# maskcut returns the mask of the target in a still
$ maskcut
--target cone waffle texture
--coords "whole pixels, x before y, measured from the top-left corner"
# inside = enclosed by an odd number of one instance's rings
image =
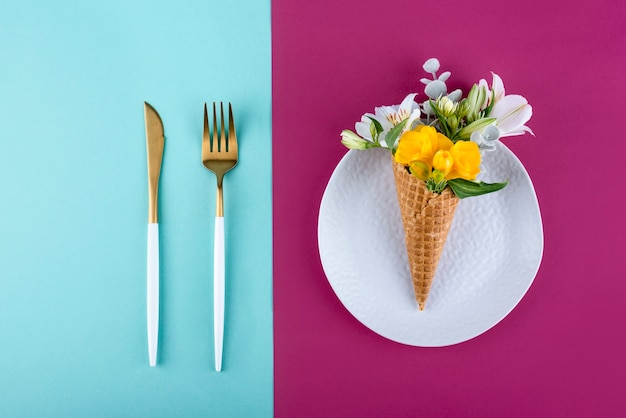
[[[392,160],[393,169],[397,193],[405,234],[406,246],[416,299],[420,310],[424,309],[425,305],[454,215],[459,199],[448,187],[440,194],[430,192],[426,187],[425,182],[411,175],[404,166]]]

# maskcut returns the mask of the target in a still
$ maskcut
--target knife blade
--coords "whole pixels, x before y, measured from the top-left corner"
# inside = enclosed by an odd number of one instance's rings
[[[148,175],[148,229],[147,252],[147,324],[149,363],[151,367],[156,366],[158,345],[159,315],[159,238],[158,215],[158,188],[165,141],[162,121],[157,111],[148,103],[144,101],[144,112],[146,136]]]

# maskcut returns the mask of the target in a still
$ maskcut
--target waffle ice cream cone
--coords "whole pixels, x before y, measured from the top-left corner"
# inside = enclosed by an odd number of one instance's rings
[[[405,234],[406,246],[416,299],[420,310],[424,310],[425,305],[454,215],[459,199],[448,187],[440,194],[430,192],[426,187],[425,182],[411,175],[404,166],[392,160],[393,169],[399,203]]]

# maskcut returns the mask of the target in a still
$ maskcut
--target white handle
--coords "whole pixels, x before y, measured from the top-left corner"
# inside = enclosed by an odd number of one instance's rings
[[[224,239],[224,217],[215,217],[215,224],[214,249],[214,337],[215,359],[215,369],[219,372],[222,368],[222,356],[223,344],[224,322],[225,288],[225,262]]]
[[[151,367],[156,366],[158,339],[159,317],[159,234],[158,223],[149,223],[148,228],[147,255],[147,324],[149,357],[149,362]]]

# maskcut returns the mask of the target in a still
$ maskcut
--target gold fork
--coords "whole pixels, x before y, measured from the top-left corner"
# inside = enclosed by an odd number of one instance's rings
[[[213,119],[212,134],[209,133],[209,125],[206,102],[204,106],[204,125],[202,141],[202,159],[203,165],[215,174],[217,182],[214,253],[214,331],[215,365],[216,371],[221,371],[222,365],[222,356],[224,324],[225,262],[224,239],[223,181],[224,174],[235,166],[238,160],[238,151],[237,140],[233,117],[232,107],[229,102],[229,120],[228,131],[225,130],[223,105],[220,101],[220,119],[219,136],[217,122],[216,105],[214,101],[213,106]]]

